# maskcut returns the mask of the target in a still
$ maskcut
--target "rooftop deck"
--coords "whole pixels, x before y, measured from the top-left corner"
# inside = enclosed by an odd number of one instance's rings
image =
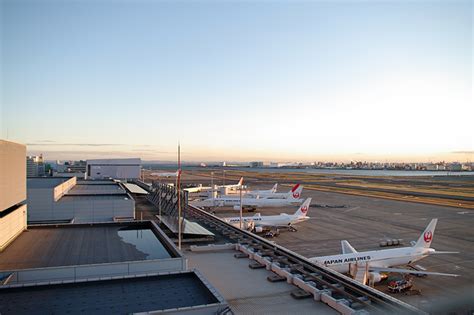
[[[233,250],[227,250],[216,252],[186,252],[186,256],[189,260],[189,267],[198,269],[216,288],[223,296],[235,314],[249,314],[253,313],[268,314],[339,314],[327,305],[316,301],[312,297],[307,299],[297,300],[289,295],[298,288],[285,282],[270,283],[266,278],[273,273],[264,269],[250,269],[248,266],[251,261],[248,259],[236,259],[233,255],[237,252]]]
[[[213,310],[225,308],[225,304],[219,295],[215,295],[199,276],[192,272],[170,274],[141,277],[81,282],[73,282],[62,284],[54,284],[14,288],[16,287],[0,289],[0,314],[31,314],[40,312],[46,314],[127,314],[139,312],[147,312],[186,307],[201,307],[205,305],[215,305]]]
[[[19,236],[15,241],[0,254],[0,270],[48,267],[105,263],[146,260],[150,253],[119,235],[119,231],[129,228],[130,224],[98,224],[92,226],[88,225],[53,227],[55,226],[30,228]],[[144,229],[151,228],[146,224],[134,224],[133,227]],[[166,252],[169,257],[173,254]]]

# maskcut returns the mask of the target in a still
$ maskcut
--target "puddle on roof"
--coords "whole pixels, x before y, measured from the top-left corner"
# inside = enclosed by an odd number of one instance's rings
[[[146,260],[156,259],[171,258],[171,256],[164,246],[151,229],[123,229],[118,231],[119,238],[120,236],[124,242],[135,245],[136,248],[147,255]]]

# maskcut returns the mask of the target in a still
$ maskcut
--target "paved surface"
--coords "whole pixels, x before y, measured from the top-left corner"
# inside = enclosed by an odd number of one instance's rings
[[[396,297],[426,311],[438,311],[442,313],[459,309],[464,310],[474,309],[474,302],[466,302],[466,300],[474,300],[474,253],[473,249],[474,239],[474,211],[450,207],[438,206],[343,194],[304,190],[302,198],[313,197],[312,205],[319,204],[340,206],[344,204],[345,208],[323,208],[311,207],[308,215],[313,218],[296,226],[299,232],[283,232],[273,241],[307,257],[329,255],[341,253],[340,240],[346,239],[359,251],[380,249],[379,242],[385,238],[404,238],[404,246],[409,246],[410,241],[417,239],[432,218],[439,218],[432,245],[436,249],[442,251],[459,251],[459,254],[431,256],[417,262],[431,271],[461,274],[458,278],[431,276],[414,279],[415,288],[421,290],[421,296],[393,295]],[[262,215],[278,214],[282,212],[294,213],[296,207],[291,208],[270,208],[261,210]],[[224,216],[235,216],[235,210],[220,211],[216,214]],[[375,287],[387,293],[387,282],[383,283]],[[254,185],[252,189],[263,189],[269,185]],[[279,191],[286,191],[288,187],[280,187]]]
[[[141,278],[114,280],[33,287],[14,289],[0,290],[0,314],[36,314],[40,313],[45,314],[126,314],[182,307],[194,306],[219,302],[193,272],[184,274],[147,277]]]
[[[235,314],[339,314],[324,303],[318,302],[311,298],[300,300],[296,300],[289,295],[297,288],[284,282],[271,283],[265,278],[273,273],[263,269],[252,270],[247,266],[251,261],[247,259],[237,259],[233,257],[233,254],[238,252],[231,250],[209,253],[184,252],[186,256],[189,260],[189,267],[198,269],[221,294],[230,305]]]
[[[126,226],[94,226],[92,227],[48,228],[31,228],[27,231],[23,232],[17,239],[0,254],[0,270],[7,270],[59,266],[117,262],[130,261],[145,260],[148,255],[138,250],[135,246],[125,242],[118,236],[117,231]]]

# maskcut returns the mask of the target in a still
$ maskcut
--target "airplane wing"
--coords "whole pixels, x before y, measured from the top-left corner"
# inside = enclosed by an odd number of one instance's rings
[[[202,187],[188,187],[190,188],[185,188],[182,190],[188,191],[190,193],[200,192],[202,189]]]
[[[461,252],[451,251],[434,251],[429,253],[431,254],[429,255],[444,254],[458,254]]]
[[[430,275],[435,275],[444,276],[457,277],[460,275],[455,274],[441,273],[437,272],[419,271],[407,269],[397,268],[387,268],[373,267],[369,267],[370,272],[371,271],[380,272],[386,272],[405,273],[409,274]]]

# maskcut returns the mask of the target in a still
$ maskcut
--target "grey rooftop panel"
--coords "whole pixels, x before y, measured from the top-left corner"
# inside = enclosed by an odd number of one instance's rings
[[[0,270],[7,270],[48,267],[106,263],[147,260],[150,255],[131,243],[119,236],[119,231],[130,229],[127,224],[110,224],[109,225],[50,227],[40,227],[30,228],[24,232],[8,247],[0,255]],[[146,230],[150,225],[142,225]],[[157,241],[163,243],[157,236]],[[141,226],[133,225],[138,228]]]
[[[187,272],[174,274],[122,279],[50,285],[0,289],[0,314],[34,314],[38,313],[47,314],[127,314],[139,312],[145,312],[183,307],[189,307],[221,303],[218,299],[208,288],[194,272]]]

